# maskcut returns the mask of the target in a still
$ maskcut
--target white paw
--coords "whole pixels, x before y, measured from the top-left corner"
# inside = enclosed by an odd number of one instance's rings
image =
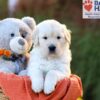
[[[40,93],[43,89],[43,81],[39,80],[34,80],[36,81],[32,82],[32,88],[35,93]]]
[[[50,84],[45,84],[44,88],[44,92],[45,94],[49,94],[53,92],[55,89],[55,84],[52,84],[48,83]]]

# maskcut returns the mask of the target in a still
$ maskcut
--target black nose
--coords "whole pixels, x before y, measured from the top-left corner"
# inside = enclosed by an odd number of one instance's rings
[[[51,45],[48,47],[50,52],[54,52],[56,48],[54,45]]]
[[[19,39],[18,42],[19,44],[23,46],[25,43],[23,39]]]

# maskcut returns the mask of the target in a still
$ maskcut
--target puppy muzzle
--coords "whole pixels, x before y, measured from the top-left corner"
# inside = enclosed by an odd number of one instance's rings
[[[49,53],[55,53],[56,50],[56,46],[55,45],[51,45],[47,48],[49,49]]]

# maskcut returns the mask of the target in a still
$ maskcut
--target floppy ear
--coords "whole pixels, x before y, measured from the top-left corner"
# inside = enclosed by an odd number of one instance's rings
[[[30,17],[23,17],[22,20],[24,22],[29,26],[31,30],[34,30],[36,26],[36,22],[35,22],[34,18]]]
[[[70,45],[71,43],[71,31],[68,29],[67,29],[66,25],[62,24],[63,29],[65,36],[66,41],[67,40]]]
[[[39,32],[38,28],[35,28],[34,32],[33,30],[33,41],[34,47],[38,46],[39,44]]]

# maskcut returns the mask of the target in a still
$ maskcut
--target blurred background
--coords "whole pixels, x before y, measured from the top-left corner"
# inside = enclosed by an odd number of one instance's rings
[[[51,19],[55,19],[61,22],[62,23],[66,24],[68,28],[72,31],[72,43],[71,47],[73,59],[71,65],[72,73],[76,74],[80,76],[82,80],[84,93],[83,99],[86,100],[100,100],[100,20],[90,20],[82,19],[82,1],[80,0],[0,0],[0,20],[1,20],[8,17],[12,17],[21,18],[25,16],[30,16],[34,17],[37,23],[38,23],[43,20],[50,18]]]

